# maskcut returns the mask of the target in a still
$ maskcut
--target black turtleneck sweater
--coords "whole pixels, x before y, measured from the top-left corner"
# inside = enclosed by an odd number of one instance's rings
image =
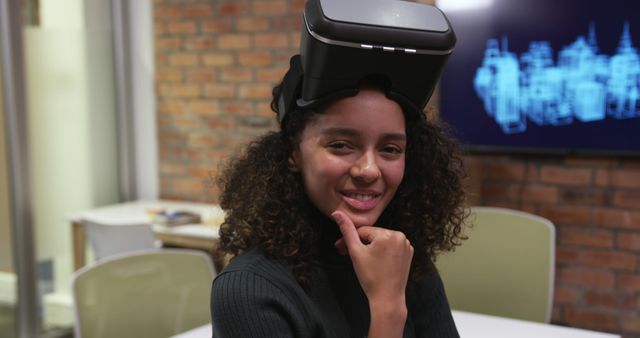
[[[314,264],[310,288],[306,290],[298,284],[289,266],[280,260],[269,258],[261,248],[255,247],[249,249],[234,259],[214,280],[211,297],[213,332],[214,338],[239,337],[359,337],[367,337],[370,321],[370,315],[367,298],[360,286],[349,257],[340,256],[333,247],[333,240],[321,241],[329,244],[321,246],[318,262]],[[406,295],[408,314],[403,337],[435,337],[440,338],[459,337],[451,313],[441,280],[434,267],[423,279],[420,286],[413,291],[408,290]]]

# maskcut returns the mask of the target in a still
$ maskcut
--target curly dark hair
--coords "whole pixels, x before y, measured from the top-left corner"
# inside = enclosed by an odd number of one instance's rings
[[[290,170],[288,159],[299,144],[304,127],[320,113],[309,109],[299,109],[288,114],[282,122],[280,131],[268,133],[250,143],[240,156],[231,160],[218,178],[218,184],[222,191],[220,203],[227,216],[220,228],[220,242],[217,253],[236,256],[249,247],[259,245],[272,257],[285,260],[290,264],[298,282],[305,287],[310,283],[311,266],[316,250],[315,244],[318,237],[318,224],[323,216],[306,195],[301,174]],[[450,137],[441,122],[429,120],[423,112],[411,111],[405,107],[407,143],[404,177],[394,197],[379,219],[393,222],[377,222],[383,224],[392,224],[389,228],[403,232],[413,245],[414,253],[410,274],[410,281],[416,283],[431,269],[438,253],[451,250],[464,238],[462,232],[463,222],[467,212],[464,206],[465,196],[463,181],[466,176],[457,143]],[[278,112],[277,104],[282,84],[274,87],[271,107],[274,112]]]

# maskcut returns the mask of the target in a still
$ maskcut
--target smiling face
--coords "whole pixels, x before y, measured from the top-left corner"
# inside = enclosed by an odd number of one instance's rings
[[[356,96],[344,98],[331,103],[306,126],[302,134],[298,149],[294,152],[291,161],[295,168],[301,172],[306,192],[313,204],[324,214],[330,216],[336,209],[345,212],[357,226],[373,225],[392,199],[404,175],[406,143],[405,122],[402,109],[396,102],[389,99],[379,90],[363,86]]]

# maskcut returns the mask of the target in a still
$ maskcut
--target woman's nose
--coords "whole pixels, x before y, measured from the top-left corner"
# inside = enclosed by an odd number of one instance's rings
[[[351,168],[350,173],[352,177],[362,180],[368,183],[380,178],[381,174],[380,169],[377,164],[375,155],[371,153],[367,152],[361,156],[358,160]]]

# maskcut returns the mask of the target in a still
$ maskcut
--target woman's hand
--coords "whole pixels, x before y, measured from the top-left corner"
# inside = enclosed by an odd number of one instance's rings
[[[407,314],[405,291],[414,250],[405,235],[401,232],[370,226],[356,227],[346,214],[340,211],[336,211],[331,215],[338,224],[343,237],[335,246],[345,246],[351,259],[360,284],[368,299],[371,313],[371,324],[369,337],[401,337]]]

